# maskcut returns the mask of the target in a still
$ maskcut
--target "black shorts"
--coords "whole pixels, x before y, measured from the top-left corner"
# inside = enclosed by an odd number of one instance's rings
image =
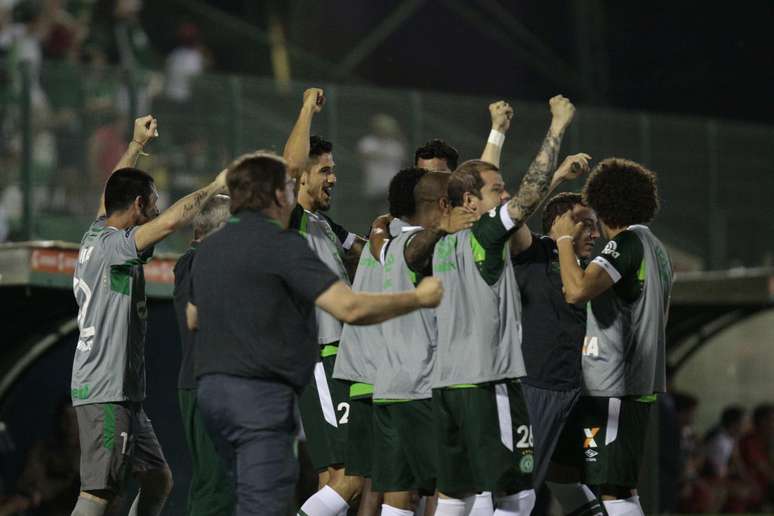
[[[299,406],[308,449],[313,467],[318,471],[322,471],[331,466],[342,466],[346,463],[347,429],[350,417],[349,382],[332,378],[336,355],[324,356],[316,365],[313,380],[306,388],[299,399]]]
[[[654,403],[640,401],[634,398],[596,397],[583,396],[580,400],[567,423],[566,428],[572,439],[562,439],[557,449],[558,462],[579,468],[582,472],[583,481],[590,485],[610,485],[633,489],[637,486],[648,429],[650,413]]]
[[[374,452],[372,481],[374,491],[385,492],[418,491],[424,495],[432,495],[435,489],[436,467],[436,450],[432,399],[424,399],[386,403],[375,403],[373,408],[374,420]]]
[[[532,434],[527,410],[519,383],[514,380],[498,383],[490,383],[462,388],[433,389],[433,403],[438,464],[437,477],[438,490],[443,494],[451,495],[489,491],[496,493],[513,494],[532,487],[532,473],[534,465]]]
[[[372,466],[373,442],[373,411],[372,398],[368,396],[353,398],[350,391],[350,405],[349,420],[347,432],[347,441],[345,465],[347,474],[371,478]]]
[[[533,474],[533,483],[537,490],[545,479],[551,461],[562,463],[560,457],[554,458],[558,443],[562,440],[572,440],[572,433],[565,430],[567,421],[577,404],[580,397],[580,388],[568,391],[558,391],[545,389],[522,383],[522,388],[529,413],[534,437],[534,444],[535,466]]]

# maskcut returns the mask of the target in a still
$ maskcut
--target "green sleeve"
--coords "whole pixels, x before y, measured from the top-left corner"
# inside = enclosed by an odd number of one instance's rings
[[[639,238],[633,231],[624,230],[609,242],[600,254],[593,262],[605,269],[615,284],[614,289],[617,295],[627,302],[633,302],[639,297],[645,277],[644,250],[643,245]]]
[[[475,261],[484,280],[490,285],[496,283],[500,278],[505,262],[507,249],[506,247],[512,233],[516,229],[507,211],[507,205],[504,204],[490,211],[481,217],[471,230],[471,245]]]

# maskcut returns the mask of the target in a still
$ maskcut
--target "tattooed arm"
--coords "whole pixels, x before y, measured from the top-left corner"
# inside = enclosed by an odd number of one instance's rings
[[[140,226],[134,235],[136,248],[140,251],[162,240],[178,229],[190,223],[206,202],[216,194],[223,193],[226,189],[226,170],[223,170],[212,183],[180,199],[157,217],[147,223]]]
[[[522,180],[516,195],[508,203],[509,214],[517,226],[521,226],[537,208],[548,192],[553,173],[556,168],[558,155],[562,139],[565,131],[573,119],[575,109],[571,102],[559,94],[550,100],[552,119],[551,125],[539,151]]]

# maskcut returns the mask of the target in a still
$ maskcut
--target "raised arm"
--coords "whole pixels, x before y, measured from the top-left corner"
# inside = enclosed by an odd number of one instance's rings
[[[139,252],[140,251],[162,240],[178,229],[190,223],[206,202],[215,195],[226,191],[226,169],[218,174],[215,180],[206,186],[180,199],[157,217],[145,224],[141,225],[135,233],[135,244]]]
[[[514,112],[513,108],[505,101],[499,101],[489,105],[489,110],[492,124],[486,145],[481,156],[481,160],[491,163],[499,168],[502,150],[506,134],[510,126],[510,122]]]
[[[145,145],[152,139],[158,136],[157,129],[157,120],[152,115],[149,115],[135,119],[132,140],[128,145],[126,150],[114,168],[112,172],[125,168],[134,167],[140,154]],[[104,187],[103,190],[97,215],[100,218],[106,214],[104,194]]]
[[[588,163],[591,158],[588,154],[582,153],[568,156],[556,170],[553,175],[552,180],[547,193],[543,200],[548,199],[555,190],[563,183],[576,179],[589,170],[589,165]],[[512,236],[510,241],[511,253],[515,256],[529,248],[532,243],[532,234],[529,228],[526,224],[522,224],[516,232]]]
[[[303,168],[309,155],[309,144],[312,120],[315,114],[321,111],[325,101],[323,89],[315,88],[305,90],[303,97],[303,104],[297,120],[284,147],[283,156],[291,168]]]
[[[525,174],[515,195],[508,203],[509,214],[517,226],[522,225],[537,208],[548,192],[552,174],[556,167],[560,146],[566,129],[573,119],[575,108],[569,100],[562,96],[558,95],[549,100],[552,116],[551,125],[538,153]]]
[[[377,294],[352,291],[344,282],[337,282],[327,289],[316,299],[315,304],[343,322],[354,325],[364,325],[377,324],[421,308],[432,308],[438,306],[443,294],[443,288],[441,282],[436,278],[424,278],[415,290],[391,294]]]

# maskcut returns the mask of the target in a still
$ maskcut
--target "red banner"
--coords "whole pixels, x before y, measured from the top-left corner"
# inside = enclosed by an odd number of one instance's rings
[[[32,249],[30,260],[30,269],[35,272],[52,273],[73,276],[78,255],[78,250],[47,248]],[[146,282],[169,284],[174,284],[174,271],[175,259],[154,259],[144,266]]]

